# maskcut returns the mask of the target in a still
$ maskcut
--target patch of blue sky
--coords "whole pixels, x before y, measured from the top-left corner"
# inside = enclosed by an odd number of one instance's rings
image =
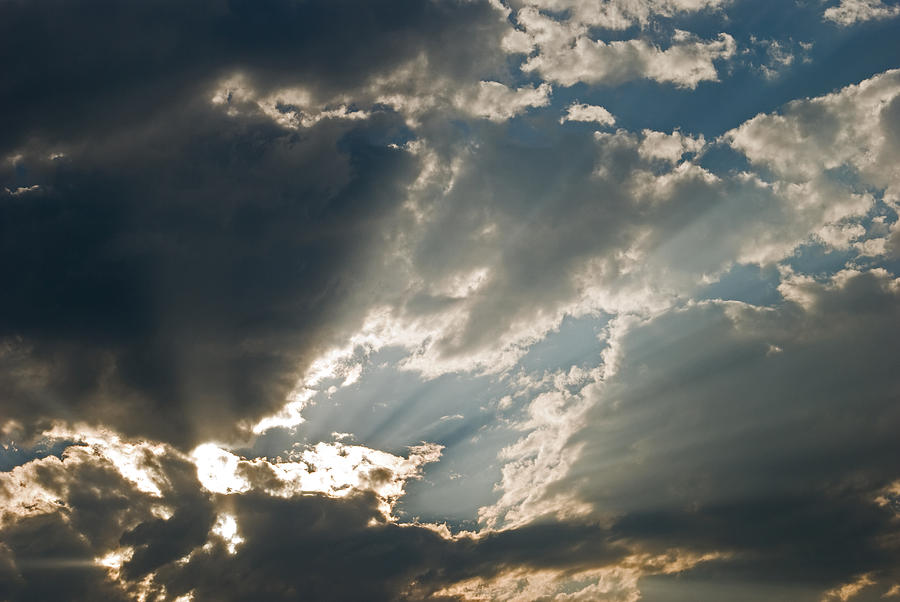
[[[796,273],[810,276],[822,280],[829,278],[838,272],[847,268],[858,269],[882,268],[895,275],[900,267],[900,258],[891,254],[870,256],[861,251],[857,246],[867,241],[885,237],[889,234],[891,226],[898,220],[897,213],[879,199],[864,218],[858,222],[865,230],[865,234],[854,240],[852,244],[846,248],[837,249],[814,241],[798,247],[792,255],[783,262]],[[844,171],[846,177],[853,178],[849,171]]]
[[[562,321],[558,329],[533,345],[519,361],[518,368],[530,372],[567,370],[572,366],[578,366],[582,368],[590,368],[601,364],[601,355],[606,346],[601,338],[609,320],[609,316],[591,316],[577,317],[567,316]]]
[[[508,380],[495,376],[477,376],[469,374],[448,374],[426,381],[418,373],[399,369],[395,349],[370,356],[359,382],[336,391],[330,398],[321,394],[303,413],[306,421],[294,430],[272,429],[259,437],[251,450],[243,450],[248,455],[283,456],[296,442],[303,445],[335,439],[333,433],[350,433],[345,442],[405,455],[408,446],[429,442],[445,446],[440,462],[426,466],[423,480],[410,482],[407,493],[397,511],[400,517],[445,521],[459,528],[473,528],[478,507],[491,503],[496,496],[492,487],[500,480],[499,450],[514,441],[520,433],[497,421],[496,406],[500,398],[509,393]]]
[[[73,445],[80,445],[79,443],[68,439],[46,438],[38,441],[32,446],[21,447],[12,441],[6,441],[0,442],[0,472],[7,472],[18,466],[23,465],[33,460],[41,459],[50,456],[60,457],[65,449]]]
[[[722,31],[734,37],[738,47],[736,56],[717,62],[719,81],[703,81],[693,90],[642,79],[611,86],[578,84],[569,88],[555,87],[549,110],[558,110],[574,101],[603,106],[615,116],[618,126],[631,130],[650,129],[667,132],[677,127],[686,133],[702,134],[711,140],[758,114],[776,111],[793,99],[818,96],[860,81],[897,66],[896,24],[891,20],[866,22],[850,27],[841,27],[822,19],[823,6],[820,2],[789,3],[778,0],[761,0],[757,2],[737,2],[729,6],[726,18],[719,12],[701,12],[664,20],[669,26],[641,32],[662,47],[667,47],[664,34],[676,27],[693,33],[702,39],[713,39]],[[788,65],[769,65],[778,70],[774,77],[768,77],[762,68],[769,59],[764,42],[777,41],[793,58]],[[812,42],[807,51],[800,46]]]
[[[845,268],[859,254],[853,249],[836,249],[820,243],[811,243],[802,245],[796,249],[793,255],[785,260],[784,264],[793,269],[796,273],[815,277],[821,279],[826,279]]]
[[[780,275],[775,265],[762,266],[755,264],[735,264],[716,281],[705,286],[698,291],[696,298],[700,300],[733,300],[760,306],[773,306],[783,301],[782,297],[777,288],[780,281]]]
[[[608,316],[565,317],[559,328],[532,346],[515,367],[500,375],[446,374],[427,381],[418,373],[399,368],[405,353],[394,347],[371,354],[365,361],[362,375],[356,383],[337,390],[330,397],[323,392],[302,412],[306,421],[294,429],[274,428],[258,437],[251,448],[238,451],[247,456],[285,456],[295,443],[304,445],[335,439],[334,433],[352,434],[343,441],[405,455],[408,446],[429,442],[444,446],[441,461],[424,467],[424,479],[408,483],[407,492],[397,509],[398,515],[406,519],[439,520],[455,528],[474,528],[478,509],[495,501],[499,495],[494,488],[501,478],[499,452],[522,436],[522,431],[514,427],[524,408],[543,388],[538,388],[525,395],[517,395],[517,377],[530,374],[537,380],[547,373],[569,370],[574,365],[588,370],[600,364],[605,343],[602,337]],[[507,407],[498,408],[500,400],[509,396]]]
[[[710,144],[703,152],[701,156],[697,159],[697,163],[702,167],[713,173],[720,174],[738,172],[748,172],[754,170],[746,156],[725,143]]]

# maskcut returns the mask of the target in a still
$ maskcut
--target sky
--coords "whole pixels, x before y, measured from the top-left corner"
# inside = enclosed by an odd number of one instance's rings
[[[897,0],[112,0],[0,0],[0,259],[0,601],[281,601],[699,601],[870,602],[900,598],[900,9]]]

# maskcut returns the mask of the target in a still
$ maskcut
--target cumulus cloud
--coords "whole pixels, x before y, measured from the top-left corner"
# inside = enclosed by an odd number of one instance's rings
[[[615,125],[615,118],[605,107],[574,103],[568,107],[565,115],[560,118],[560,123],[564,123],[568,121],[589,122],[596,123],[602,126],[610,126]]]
[[[570,87],[579,82],[594,84],[618,84],[632,80],[645,78],[686,88],[695,88],[701,81],[719,81],[715,61],[727,59],[735,54],[736,44],[731,35],[723,33],[713,40],[701,40],[688,32],[676,30],[668,47],[664,49],[644,39],[617,40],[609,42],[591,39],[587,25],[572,21],[558,21],[531,7],[525,7],[517,15],[517,21],[539,51],[526,59],[522,66],[523,71],[537,73],[546,80]]]
[[[779,177],[789,181],[807,181],[844,166],[852,167],[867,183],[885,189],[886,197],[897,197],[897,164],[898,147],[893,133],[897,127],[900,90],[900,72],[892,70],[824,96],[790,103],[779,113],[759,115],[725,134],[728,143],[742,152],[754,163],[772,169]]]
[[[498,82],[490,81],[481,81],[475,90],[470,91],[469,94],[462,93],[457,96],[456,103],[462,110],[476,117],[483,117],[493,121],[505,121],[531,107],[541,107],[549,104],[551,88],[548,84],[544,83],[536,88],[525,87],[514,90]]]
[[[644,129],[643,134],[644,138],[638,150],[639,154],[644,158],[664,160],[673,163],[678,163],[685,153],[697,153],[704,147],[705,141],[702,135],[698,138],[686,136],[677,130],[669,134]]]
[[[824,12],[825,19],[843,26],[849,26],[859,22],[891,18],[900,15],[900,6],[887,4],[880,0],[840,0],[839,4],[827,8]]]
[[[50,38],[55,46],[24,53],[48,79],[56,79],[54,95],[30,85],[27,72],[7,77],[3,153],[17,159],[3,164],[4,280],[12,293],[2,299],[4,415],[34,433],[56,419],[102,420],[130,434],[144,434],[188,447],[203,440],[236,438],[293,398],[299,377],[323,350],[346,339],[379,307],[406,304],[405,292],[422,275],[435,284],[464,272],[482,274],[464,303],[430,285],[416,294],[462,308],[445,313],[432,344],[446,350],[471,348],[479,325],[507,300],[496,291],[526,286],[528,274],[515,266],[510,226],[560,180],[557,174],[516,191],[490,174],[497,202],[479,215],[462,202],[449,222],[442,222],[443,211],[469,188],[473,210],[485,198],[469,160],[492,162],[505,176],[534,160],[545,161],[540,150],[504,149],[490,132],[482,152],[455,142],[426,143],[430,132],[442,131],[427,114],[440,109],[497,123],[549,103],[550,84],[512,86],[489,78],[491,71],[502,73],[502,56],[486,51],[512,30],[489,6],[432,2],[397,8],[399,32],[385,45],[358,10],[330,19],[337,5],[274,6],[246,21],[243,4],[186,18],[177,24],[203,22],[192,30],[190,51],[176,61],[141,49],[162,37],[153,33],[165,22],[146,18],[139,6],[120,15],[116,26],[97,26],[103,35],[81,40],[78,27]],[[709,76],[707,67],[680,69],[704,43],[680,34],[666,52],[636,41],[637,55],[667,55],[659,71],[687,83]],[[503,270],[475,264],[465,252],[442,268],[433,253],[454,239],[445,229],[454,223],[483,232],[483,261],[507,263]],[[558,202],[577,208],[594,190],[591,140],[565,142],[569,150],[584,149],[583,160],[562,168],[572,175],[572,192],[563,192]],[[76,10],[48,3],[8,6],[4,39],[28,49],[36,38],[21,39],[19,22],[47,28],[50,10]],[[537,303],[548,311],[537,322],[524,311],[503,317],[496,325],[533,323],[532,333],[501,341],[515,346],[511,359],[561,317],[562,305]],[[559,268],[541,278],[563,284],[555,295],[572,299],[568,270],[600,249],[559,251]],[[341,42],[318,28],[312,36],[296,35],[300,24],[318,19],[341,24]],[[482,33],[475,45],[457,45],[448,53],[443,42],[477,21]],[[531,36],[529,17],[562,31],[568,28],[526,8],[519,19]],[[409,211],[431,213],[420,232],[407,233]],[[615,250],[629,247],[628,227],[599,245]],[[85,59],[76,83],[68,49],[76,45]],[[334,45],[353,39],[352,48],[379,47],[379,52],[332,52]],[[614,198],[587,223],[595,223],[614,206],[629,207],[625,198]],[[226,52],[214,52],[224,34],[241,32]],[[58,120],[57,102],[83,118]],[[409,124],[419,125],[422,140],[410,142]],[[297,423],[296,407],[275,422]],[[124,74],[112,88],[106,76],[117,68]],[[399,256],[399,262],[384,270],[381,256]],[[365,282],[371,278],[382,298],[373,298]],[[468,323],[459,338],[446,335],[461,323]],[[133,50],[125,54],[108,50],[119,45]],[[134,30],[127,42],[116,33]],[[519,193],[518,206],[505,203]],[[489,310],[472,313],[466,304]],[[568,78],[561,70],[550,79]]]
[[[319,446],[304,453],[302,462],[235,459],[235,472],[245,480],[241,489],[217,491],[203,485],[208,453],[197,453],[193,459],[168,446],[155,446],[110,437],[108,433],[95,433],[56,456],[34,460],[0,475],[2,557],[4,597],[16,600],[68,598],[81,599],[184,599],[209,600],[296,599],[298,593],[321,600],[356,598],[362,590],[368,600],[452,598],[481,599],[473,590],[506,591],[521,574],[534,583],[532,591],[552,595],[567,588],[573,570],[583,599],[600,592],[632,597],[638,573],[665,573],[704,561],[674,550],[659,556],[636,551],[631,543],[610,538],[606,529],[590,524],[531,525],[517,530],[451,535],[444,525],[400,524],[382,510],[383,504],[396,496],[383,485],[415,475],[418,469],[394,471],[405,462],[418,466],[435,458],[430,450],[412,450],[406,460],[369,449],[360,456],[355,448],[340,448],[327,458]],[[350,464],[368,478],[323,489],[305,478],[319,471],[340,474]],[[159,488],[145,492],[132,480],[138,472]],[[141,459],[136,467],[121,458],[137,452]],[[319,464],[312,473],[308,463],[314,457]]]
[[[549,12],[569,12],[579,23],[615,30],[625,29],[634,25],[646,26],[652,17],[671,17],[676,15],[718,10],[726,6],[731,0],[591,0],[587,1],[565,0],[528,0],[524,2],[512,2],[513,5],[525,4]]]
[[[420,283],[402,309],[387,307],[368,321],[368,340],[401,345],[415,352],[404,365],[430,375],[464,369],[504,370],[566,315],[660,310],[737,263],[767,264],[785,259],[800,245],[816,240],[837,249],[865,241],[863,221],[876,204],[876,194],[851,188],[827,172],[832,165],[816,153],[839,153],[855,161],[874,161],[880,169],[866,168],[876,183],[886,183],[891,147],[879,128],[892,120],[886,102],[873,105],[887,113],[864,113],[870,120],[854,130],[852,144],[804,147],[803,135],[786,127],[760,128],[766,120],[781,117],[759,116],[725,135],[725,139],[762,168],[777,156],[795,165],[805,161],[816,173],[782,169],[774,179],[751,172],[714,173],[701,167],[708,146],[704,137],[676,131],[609,132],[566,132],[544,146],[514,145],[489,130],[476,147],[452,148],[423,190],[439,191],[440,204],[416,191],[417,227],[406,232],[404,247],[412,267],[411,282]],[[825,113],[808,116],[810,132],[846,128],[855,115],[832,117]],[[882,146],[887,154],[882,158],[868,150]],[[588,110],[574,105],[575,116],[587,115]],[[531,243],[538,238],[548,243],[538,249]],[[762,140],[764,131],[779,139]],[[555,215],[549,222],[535,216]],[[890,188],[882,197],[890,202]]]

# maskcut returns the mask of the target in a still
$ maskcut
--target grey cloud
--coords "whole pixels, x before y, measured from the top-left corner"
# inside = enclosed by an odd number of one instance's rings
[[[199,486],[195,467],[177,452],[139,454],[138,463],[160,476],[158,497],[84,447],[16,468],[30,480],[0,491],[0,564],[0,599],[132,600],[143,587],[167,600],[191,592],[201,600],[429,599],[449,585],[521,571],[573,574],[628,562],[645,572],[635,554],[726,554],[689,571],[713,582],[797,584],[810,600],[865,573],[887,585],[898,561],[896,480],[900,298],[886,272],[844,273],[826,283],[784,272],[782,305],[766,309],[725,302],[683,303],[699,284],[737,261],[775,263],[826,225],[845,226],[869,212],[873,199],[855,195],[825,168],[854,167],[866,185],[893,191],[899,110],[894,72],[833,95],[792,104],[780,115],[762,115],[725,135],[750,161],[797,185],[737,173],[713,175],[663,139],[701,155],[706,146],[655,133],[589,132],[584,124],[560,124],[558,107],[545,111],[551,88],[510,75],[518,66],[497,50],[510,26],[488,2],[212,1],[199,4],[0,0],[0,48],[17,57],[0,84],[0,416],[33,434],[55,421],[110,426],[120,434],[189,448],[201,441],[237,439],[254,420],[277,409],[316,353],[353,335],[372,306],[393,308],[402,319],[453,322],[427,341],[440,360],[478,354],[557,325],[562,313],[646,309],[641,303],[677,306],[609,341],[618,354],[585,417],[576,402],[548,412],[577,430],[557,462],[564,477],[544,493],[573,497],[594,513],[453,538],[424,525],[391,523],[373,493],[281,497],[258,490],[290,492],[265,462],[239,462],[237,473],[252,491],[217,496]],[[646,40],[598,43],[583,30],[525,10],[529,34],[547,26],[559,35],[524,64],[542,77],[562,83],[623,81],[646,76],[688,87],[717,78],[717,62],[736,52],[730,36],[706,41],[679,32],[665,52]],[[277,116],[307,108],[256,104],[264,95],[293,86],[309,92],[320,113],[301,128],[282,127]],[[627,5],[670,15],[722,2],[668,0]],[[123,546],[133,550],[115,581],[94,560]],[[213,531],[221,515],[233,516],[242,540],[232,552]],[[408,107],[433,84],[452,100],[438,111]],[[222,79],[238,75],[255,97],[221,91]],[[371,481],[404,479],[383,468],[368,472]],[[899,231],[882,217],[881,227],[897,250]],[[642,25],[652,11],[622,17]],[[344,118],[361,103],[366,119]],[[482,267],[485,276],[458,285]]]
[[[18,602],[38,602],[63,599],[81,602],[96,600],[122,601],[132,599],[106,579],[106,571],[101,567],[94,565],[92,551],[78,531],[60,514],[46,514],[24,519],[12,527],[1,530],[5,548],[0,548],[0,595],[3,599]]]
[[[793,283],[804,290],[805,307],[791,302],[771,311],[733,303],[706,303],[667,313],[629,331],[621,341],[616,374],[597,387],[594,408],[569,445],[585,447],[567,476],[548,491],[567,491],[593,506],[598,515],[617,517],[612,531],[623,537],[732,552],[734,560],[721,561],[733,578],[770,583],[793,580],[810,585],[810,597],[865,572],[892,572],[898,557],[895,511],[875,501],[884,489],[900,477],[894,459],[899,451],[894,433],[898,423],[895,365],[900,337],[900,296],[895,282],[881,272],[845,275],[835,284]],[[790,298],[802,298],[784,287]]]
[[[82,447],[63,453],[63,459],[45,458],[16,469],[35,473],[29,483],[39,483],[59,498],[55,508],[10,507],[0,524],[0,591],[10,601],[54,599],[133,599],[140,594],[170,601],[190,592],[196,601],[289,600],[301,597],[319,600],[402,600],[441,599],[436,593],[450,584],[473,578],[489,579],[512,569],[578,571],[612,565],[630,553],[631,547],[620,542],[602,525],[576,523],[536,524],[519,529],[451,539],[434,528],[413,524],[402,525],[387,521],[379,508],[380,500],[371,492],[352,492],[343,499],[314,494],[280,497],[253,490],[241,494],[215,495],[201,489],[192,466],[174,453],[148,453],[143,466],[153,470],[162,486],[159,496],[140,491],[102,456]],[[222,513],[234,517],[241,540],[231,552],[211,530],[216,516]],[[133,550],[119,570],[110,573],[95,560],[123,547]],[[154,508],[160,505],[169,509],[171,516],[159,517]]]
[[[62,159],[49,160],[30,155],[23,160],[41,181],[41,190],[22,196],[6,195],[2,200],[2,278],[8,284],[1,300],[0,330],[5,338],[2,400],[5,417],[32,424],[41,419],[102,421],[126,432],[184,444],[217,434],[228,437],[241,419],[257,417],[281,404],[300,370],[322,338],[325,325],[353,303],[354,283],[365,280],[370,246],[377,244],[416,166],[407,155],[367,139],[397,126],[390,117],[377,118],[353,130],[329,122],[302,136],[275,127],[262,118],[246,121],[196,107],[176,115],[164,127],[124,133]]]
[[[369,81],[422,54],[433,69],[454,78],[470,74],[493,56],[483,49],[497,43],[503,24],[487,2],[404,1],[378,4],[355,1],[282,0],[261,5],[243,0],[210,0],[187,5],[169,0],[156,0],[146,3],[38,1],[11,0],[3,3],[0,36],[5,52],[20,57],[8,69],[0,87],[0,149],[11,150],[20,142],[38,136],[55,142],[129,124],[145,123],[148,116],[186,98],[204,94],[212,81],[241,71],[261,89],[302,84],[325,96],[363,87]]]
[[[220,500],[235,515],[244,541],[232,555],[219,545],[197,550],[186,565],[170,565],[159,572],[157,578],[174,595],[193,591],[196,600],[288,600],[302,597],[319,600],[409,600],[434,599],[436,592],[453,583],[475,577],[489,578],[514,568],[575,571],[606,566],[621,560],[630,549],[613,541],[602,527],[582,524],[534,525],[513,531],[493,533],[478,539],[467,537],[451,540],[424,526],[385,523],[376,510],[375,499],[366,494],[340,499],[312,495],[285,500],[251,492]]]
[[[515,338],[516,332],[542,318],[552,322],[559,311],[635,311],[645,303],[669,303],[668,299],[691,295],[703,277],[719,274],[735,262],[768,263],[780,260],[832,219],[863,215],[869,206],[835,188],[794,192],[744,174],[713,175],[691,160],[664,161],[645,151],[647,146],[665,135],[647,130],[642,135],[620,131],[595,133],[565,128],[547,134],[547,115],[537,115],[528,124],[542,136],[538,141],[510,139],[506,125],[479,128],[477,148],[439,148],[445,162],[458,161],[450,191],[435,202],[422,202],[426,219],[405,234],[413,245],[410,258],[426,290],[418,290],[406,306],[410,314],[462,312],[463,317],[434,347],[445,358],[474,355]],[[438,285],[480,268],[487,273],[474,289],[448,296]],[[692,144],[691,151],[702,150],[700,144]]]
[[[239,73],[258,94],[299,84],[318,102],[356,93],[411,61],[424,60],[430,72],[450,81],[477,82],[482,73],[497,76],[504,68],[484,47],[497,44],[505,23],[488,3],[398,2],[377,6],[363,2],[281,1],[262,6],[237,0],[186,5],[163,1],[142,4],[5,1],[0,8],[0,39],[10,55],[20,56],[0,83],[0,234],[2,257],[0,405],[5,419],[18,421],[29,435],[56,420],[110,424],[123,432],[189,445],[211,437],[227,438],[279,406],[318,347],[347,333],[374,291],[391,291],[390,274],[375,274],[380,244],[391,236],[390,218],[402,204],[417,167],[415,157],[387,146],[412,135],[397,114],[377,109],[366,121],[325,120],[308,129],[289,131],[237,97],[218,107],[209,102],[221,78]],[[477,30],[479,43],[457,43]],[[384,285],[379,290],[365,284],[369,276]]]
[[[60,458],[49,457],[21,466],[11,473],[3,473],[0,482],[0,498],[3,510],[0,516],[0,554],[3,567],[0,571],[0,594],[4,599],[18,602],[28,600],[132,600],[134,593],[109,579],[105,568],[95,561],[118,547],[123,532],[152,519],[153,508],[161,504],[185,505],[192,499],[191,488],[198,494],[196,478],[182,461],[169,457],[143,459],[167,473],[169,481],[162,499],[142,491],[120,473],[110,461],[86,447],[71,447]],[[41,500],[48,495],[52,497],[52,506],[48,507]]]

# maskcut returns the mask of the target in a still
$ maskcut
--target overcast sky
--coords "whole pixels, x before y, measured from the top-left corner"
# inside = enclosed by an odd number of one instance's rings
[[[0,467],[0,600],[23,601],[646,601],[875,602],[900,596],[900,2],[885,0],[0,0]]]

